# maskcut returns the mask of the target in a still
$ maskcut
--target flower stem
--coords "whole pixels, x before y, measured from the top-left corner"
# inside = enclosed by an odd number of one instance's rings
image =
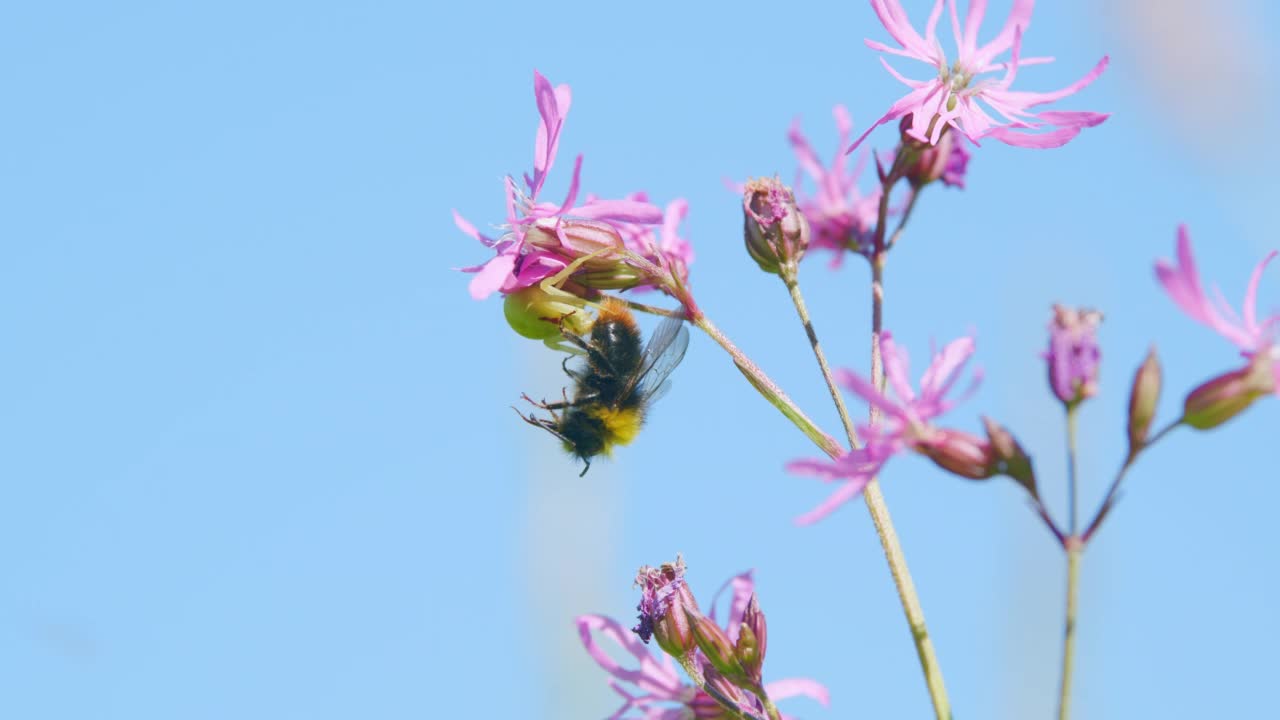
[[[767,694],[762,691],[758,694],[768,716],[769,720],[781,720],[782,717],[780,712],[768,696]]]
[[[1077,478],[1077,404],[1069,404],[1066,409],[1067,478],[1069,507],[1068,512],[1068,532],[1070,536],[1075,536],[1078,528],[1077,520],[1078,506]]]
[[[822,430],[800,410],[790,398],[748,357],[730,341],[728,337],[704,315],[700,312],[689,319],[693,324],[702,330],[728,352],[738,368],[758,392],[768,400],[830,457],[838,457],[843,451],[840,443],[833,437]]]
[[[1070,696],[1074,665],[1075,632],[1078,598],[1078,580],[1080,558],[1085,545],[1072,535],[1066,544],[1067,564],[1066,610],[1064,626],[1064,639],[1058,720],[1068,720],[1070,713]]]
[[[877,478],[873,478],[863,491],[863,497],[876,529],[912,635],[936,716],[940,720],[950,720],[952,716],[948,697],[939,663],[927,629],[922,607],[906,562],[904,554]],[[880,342],[883,322],[883,286],[884,252],[877,252],[872,259],[872,314],[871,363],[872,381],[879,390],[884,391],[886,381]],[[880,227],[883,227],[887,213],[887,190],[882,198]],[[870,412],[870,423],[874,428],[880,421],[880,411],[873,406]]]
[[[861,444],[840,390],[836,383],[812,323],[798,283],[797,272],[793,269],[782,274],[782,278],[787,287],[798,315],[804,327],[821,372],[838,413],[852,448],[858,448]]]
[[[1169,433],[1182,424],[1180,417],[1161,429],[1140,447],[1131,451],[1113,480],[1104,499],[1081,537],[1083,543],[1089,542],[1118,499],[1118,491],[1128,471],[1135,463],[1141,453],[1158,443]]]

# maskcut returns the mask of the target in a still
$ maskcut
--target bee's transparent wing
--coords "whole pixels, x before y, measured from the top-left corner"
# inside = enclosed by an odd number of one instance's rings
[[[657,393],[665,392],[665,382],[673,370],[683,360],[689,341],[689,333],[681,318],[666,318],[655,331],[643,350],[642,359],[634,381],[635,385],[634,391],[643,397],[654,398]]]

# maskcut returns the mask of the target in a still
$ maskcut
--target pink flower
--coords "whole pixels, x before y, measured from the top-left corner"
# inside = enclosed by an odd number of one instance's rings
[[[841,505],[855,498],[894,455],[905,450],[925,452],[935,445],[943,446],[949,435],[934,428],[931,422],[972,393],[980,381],[981,373],[976,371],[969,387],[959,400],[948,400],[947,396],[975,349],[972,337],[963,337],[951,342],[935,355],[922,377],[918,395],[908,381],[909,365],[906,353],[896,345],[888,331],[880,336],[888,387],[892,389],[895,399],[877,390],[871,381],[847,370],[837,371],[837,381],[884,414],[882,425],[875,427],[861,424],[858,429],[865,446],[848,452],[833,460],[798,460],[787,464],[787,470],[795,474],[816,476],[824,482],[837,482],[841,485],[819,505],[796,519],[797,524],[808,525],[823,519]]]
[[[877,218],[880,193],[879,188],[864,197],[858,189],[858,179],[866,163],[865,155],[859,158],[851,169],[846,169],[846,154],[843,149],[848,146],[853,127],[849,112],[841,105],[837,105],[833,111],[839,135],[838,149],[829,169],[825,167],[801,130],[799,117],[795,120],[788,136],[799,163],[795,185],[798,203],[812,230],[810,248],[821,248],[834,251],[830,266],[836,267],[842,263],[845,249],[857,250],[869,246]],[[816,193],[811,196],[800,194],[804,173],[816,184]]]
[[[1021,37],[1029,25],[1035,0],[1014,0],[1012,11],[998,35],[988,43],[979,46],[976,36],[985,14],[986,0],[972,0],[962,28],[955,0],[949,2],[951,24],[958,52],[955,62],[949,62],[935,33],[942,12],[943,0],[936,0],[922,37],[910,24],[899,0],[871,0],[874,11],[898,47],[893,47],[868,39],[866,43],[871,49],[928,63],[935,76],[923,81],[904,78],[882,58],[882,62],[892,75],[912,90],[897,102],[849,148],[854,149],[875,127],[910,114],[912,118],[908,134],[925,143],[936,144],[946,128],[954,128],[976,143],[987,136],[1010,145],[1035,148],[1061,147],[1076,136],[1083,128],[1098,125],[1109,116],[1104,113],[1076,111],[1033,111],[1038,107],[1075,94],[1095,80],[1104,70],[1109,60],[1105,55],[1091,71],[1074,83],[1056,91],[1043,93],[1010,90],[1020,66],[1052,62],[1050,57],[1022,58]],[[983,79],[982,75],[1004,70],[1004,77]],[[1008,61],[995,61],[1005,51],[1011,51]],[[999,117],[988,115],[987,108]]]
[[[1272,251],[1255,267],[1245,293],[1241,316],[1229,306],[1218,289],[1214,287],[1215,301],[1210,301],[1201,284],[1186,226],[1180,224],[1177,235],[1177,266],[1162,259],[1156,261],[1155,272],[1158,280],[1173,301],[1191,318],[1207,326],[1237,346],[1243,355],[1251,360],[1257,357],[1272,357],[1276,392],[1280,395],[1280,345],[1277,341],[1277,331],[1280,327],[1280,311],[1259,322],[1256,308],[1257,293],[1263,272],[1267,266],[1277,255],[1277,251]]]
[[[670,656],[655,657],[644,643],[614,619],[598,615],[585,615],[577,618],[576,622],[582,642],[589,655],[610,675],[609,686],[623,698],[623,704],[607,720],[687,720],[716,716],[716,703],[699,689],[683,680]],[[723,585],[715,597],[728,588],[732,588],[726,631],[734,642],[754,587],[750,570],[732,578]],[[766,683],[766,690],[774,701],[801,695],[809,697],[825,705],[829,705],[829,693],[823,685],[807,678],[795,678]],[[597,633],[609,639],[634,659],[635,667],[626,667],[596,641]],[[715,618],[714,608],[710,617]]]
[[[541,201],[539,196],[556,158],[560,134],[571,103],[570,87],[564,84],[554,88],[542,75],[534,71],[535,100],[541,117],[536,137],[533,176],[524,175],[525,191],[520,190],[515,180],[508,176],[505,180],[507,232],[497,239],[485,236],[455,211],[455,224],[464,232],[495,251],[495,256],[483,264],[462,269],[475,275],[470,285],[471,296],[481,300],[496,291],[510,293],[534,284],[564,268],[572,259],[572,253],[529,247],[525,242],[526,228],[537,223],[560,233],[561,220],[566,217],[615,223],[655,224],[661,222],[661,212],[649,203],[630,200],[596,200],[574,207],[579,190],[582,155],[576,159],[569,190],[563,202],[558,204]]]

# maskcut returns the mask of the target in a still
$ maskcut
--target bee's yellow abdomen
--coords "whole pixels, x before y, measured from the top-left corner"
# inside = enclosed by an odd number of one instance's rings
[[[630,408],[616,409],[601,406],[592,408],[589,412],[604,425],[606,433],[605,453],[608,454],[613,445],[625,445],[630,443],[638,434],[643,423],[643,414],[638,408]]]

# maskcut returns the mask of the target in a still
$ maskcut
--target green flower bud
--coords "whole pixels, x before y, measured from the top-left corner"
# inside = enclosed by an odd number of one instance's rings
[[[1146,443],[1155,413],[1162,385],[1162,373],[1156,352],[1153,346],[1135,374],[1131,390],[1128,412],[1128,428],[1129,450],[1131,456],[1139,452]]]

